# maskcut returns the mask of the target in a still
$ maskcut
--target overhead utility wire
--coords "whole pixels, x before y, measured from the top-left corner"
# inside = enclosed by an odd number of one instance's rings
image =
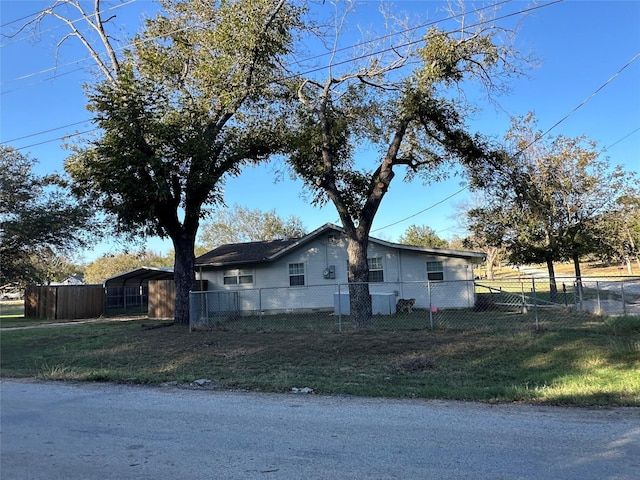
[[[546,4],[522,10],[517,12],[493,19],[480,22],[474,25],[464,27],[469,28],[482,25],[516,15],[524,13],[540,8],[562,2],[564,0],[556,0]],[[290,79],[296,76],[303,75],[325,69],[330,68],[330,65],[295,74],[271,81],[274,82]],[[384,53],[393,49],[385,49],[369,54],[363,55],[359,57],[345,61],[332,65],[333,66],[347,63],[366,58],[380,53]],[[21,150],[46,143],[54,142],[63,139],[61,138],[56,138],[18,148],[16,150]],[[422,25],[427,26],[452,19],[460,15],[455,15],[436,21],[428,22]],[[410,42],[402,46],[409,46],[422,40]],[[331,53],[326,53],[319,56],[310,57],[310,59],[316,58],[328,55]],[[79,133],[67,135],[70,136],[76,136],[88,132],[79,132]],[[448,31],[447,33],[454,33],[460,31],[460,29]],[[348,47],[344,47],[344,49],[352,48],[359,45],[353,45]],[[35,136],[45,132],[38,132],[40,133],[33,134],[30,136]],[[501,2],[491,5],[496,6],[505,2]],[[380,39],[389,37],[389,35],[380,37]],[[92,58],[90,56],[81,61]],[[473,11],[476,12],[481,9],[477,9]],[[377,41],[376,39],[370,41],[370,42]],[[396,34],[404,33],[402,32],[397,32]],[[303,60],[308,62],[308,59]],[[79,63],[77,61],[72,63]]]
[[[640,53],[638,53],[603,84],[571,111],[539,136],[519,151],[516,155],[520,154],[525,150],[538,141],[545,135],[569,118],[570,116],[583,106],[619,75],[639,57]],[[437,202],[409,216],[397,221],[371,231],[374,232],[382,230],[406,221],[419,215],[441,204],[468,189],[468,184],[452,194]],[[26,136],[11,140],[14,141],[33,136],[74,125],[80,124],[86,122],[79,122],[69,125]],[[639,127],[618,140],[604,149],[606,151],[619,143],[638,131]],[[42,142],[19,148],[23,149],[59,140],[59,138]],[[79,135],[93,131],[93,129],[71,135],[74,136]],[[497,20],[514,15],[513,13],[493,20]],[[546,6],[563,1],[558,0],[542,6]],[[344,49],[352,48],[358,45],[354,45],[349,47],[344,47]],[[383,36],[377,40],[387,38],[390,36]],[[525,10],[517,13],[524,13],[529,10]],[[311,73],[319,69],[315,69],[310,72],[303,73]],[[449,20],[450,18],[449,18],[440,21]],[[321,57],[317,56],[309,59]],[[378,41],[372,40],[368,42]],[[405,32],[398,32],[398,34]],[[366,56],[360,57],[365,58]]]
[[[409,216],[379,228],[370,231],[374,232],[385,229],[398,224],[406,221],[427,211],[445,202],[455,196],[466,190],[469,186],[464,186],[464,187],[443,199]]]
[[[6,35],[4,36],[13,40],[6,43],[0,44],[0,48],[12,45],[23,41],[26,39],[20,38],[13,38],[13,36],[20,34],[26,27],[28,25],[33,22],[35,23],[35,18],[22,26],[17,32],[12,35]],[[52,9],[48,8],[35,13],[10,22],[4,25],[0,28],[18,21],[33,17],[37,18],[39,16],[46,13]],[[107,8],[98,12],[99,15],[107,12],[135,2],[137,0],[129,0],[129,1]],[[60,25],[37,32],[41,35],[63,27],[65,25]],[[69,21],[72,25],[84,19],[84,17]]]
[[[406,221],[419,215],[443,203],[468,189],[470,187],[466,184],[465,186],[452,194],[441,200],[411,215],[400,220],[394,222],[390,224],[372,230],[372,232],[383,230],[390,227]],[[601,149],[601,153],[602,152],[606,151],[640,130],[640,126],[616,141],[607,147]]]
[[[74,126],[86,123],[91,120],[86,120],[77,122],[58,127],[53,128],[43,131],[36,133],[26,135],[5,141],[1,143],[9,143],[31,137],[37,136],[54,131]]]
[[[360,60],[378,55],[384,53],[394,52],[399,48],[411,46],[422,41],[422,39],[412,41],[399,45],[380,50],[370,53],[362,55],[353,59],[344,60],[327,66],[323,66],[312,69],[302,73],[303,74],[308,74],[346,64],[351,63],[355,60]],[[565,0],[554,0],[554,1],[541,5],[537,5],[525,9],[488,20],[483,21],[463,27],[463,29],[456,29],[445,32],[448,34],[459,32],[463,30],[480,26],[522,14],[526,13],[555,4],[560,3]],[[294,74],[275,80],[276,81],[280,81],[290,79],[300,75],[301,74]],[[449,18],[441,20],[441,21],[448,20]]]
[[[478,13],[484,10],[492,9],[510,2],[513,0],[504,0],[482,7],[476,8],[468,12],[461,12],[457,14],[449,16],[445,18],[437,20],[433,20],[408,28],[396,32],[381,36],[355,44],[343,47],[327,52],[306,58],[301,62],[305,62],[337,53],[374,43],[407,33],[425,28],[446,21],[452,20],[470,13]],[[560,2],[564,0],[556,0]],[[359,56],[356,60],[361,58]]]
[[[625,69],[640,57],[640,52],[622,67],[603,84],[577,106],[549,128],[543,133],[537,136],[528,144],[519,150],[514,156],[518,156],[566,120],[574,113],[588,102],[606,86],[618,76]],[[373,232],[382,230],[403,222],[418,215],[427,211],[457,195],[468,189],[467,185],[444,199],[433,204],[420,211],[405,218],[379,228],[371,231]],[[640,130],[640,127],[638,127],[615,142],[607,147],[602,149],[601,152],[606,151],[630,136]]]
[[[41,84],[47,82],[51,80],[55,80],[61,77],[80,71],[84,70],[83,66],[78,68],[61,73],[55,72],[54,76],[38,81],[31,83],[27,85],[14,88],[10,90],[4,90],[0,92],[0,96],[15,92]]]
[[[379,37],[360,43],[343,47],[334,51],[327,52],[306,58],[297,63],[307,62],[311,60],[324,57],[339,52],[355,48],[416,30],[428,27],[446,21],[452,20],[463,15],[471,13],[477,13],[489,8],[493,8],[502,5],[512,0],[504,0],[488,6],[477,8],[469,12],[464,12],[450,16],[440,20],[434,20],[406,29],[390,34]],[[83,58],[69,62],[65,64],[47,68],[5,81],[0,83],[0,85],[14,82],[56,70],[68,66],[94,59],[91,55]],[[192,27],[188,26],[168,33],[178,33]],[[116,49],[117,51],[134,46],[130,43]],[[161,37],[157,36],[143,40],[147,42],[160,38]],[[365,58],[368,56],[359,56],[349,61]],[[402,46],[407,46],[419,42],[416,41]],[[385,51],[375,52],[373,54],[385,53]],[[557,0],[551,3],[557,3],[564,0]],[[70,72],[81,70],[80,67]],[[125,5],[135,0],[129,0]],[[83,19],[78,19],[73,21],[75,22]],[[478,24],[488,23],[487,21]],[[314,71],[302,73],[312,73]],[[46,79],[42,82],[50,80]],[[37,83],[30,85],[37,85]]]
[[[476,13],[489,8],[495,8],[513,0],[503,0],[503,1],[475,9],[470,12],[464,12],[438,20],[434,20],[403,30],[362,42],[357,44],[346,46],[331,52],[327,52],[306,58],[296,63],[303,63],[312,60],[373,43],[399,35],[431,26],[446,21],[452,20],[460,16],[470,13]],[[69,63],[52,67],[35,72],[0,83],[10,83],[53,71],[63,67],[84,62],[93,58],[89,56]],[[0,92],[0,96],[34,86],[57,78],[61,76],[81,71],[83,67],[78,68],[35,82],[23,87],[18,87],[13,89]],[[117,49],[118,50],[132,46],[131,43]],[[144,41],[150,41],[159,37],[152,37]],[[358,60],[366,57],[357,57],[352,60]],[[174,32],[179,32],[186,29],[179,29]],[[306,74],[312,72],[302,72]],[[381,53],[376,51],[374,54]]]
[[[29,14],[19,18],[0,25],[0,28],[3,28],[14,23],[16,23],[25,19],[35,17],[41,14],[46,12],[47,9],[43,9],[43,10]]]
[[[60,137],[53,139],[43,141],[31,144],[23,147],[17,148],[14,150],[22,150],[36,146],[63,140],[67,138],[73,137],[93,132],[97,129],[93,128],[91,129],[82,131]],[[77,122],[80,123],[86,123],[84,122]]]
[[[607,147],[606,147],[601,151],[607,151],[614,146],[621,142],[635,133],[639,131],[640,131],[640,127],[638,127],[623,137],[616,141],[612,144]]]
[[[604,83],[567,114],[544,132],[536,136],[532,141],[517,152],[514,156],[518,156],[535,143],[548,134],[548,133],[566,120],[582,107],[617,77],[629,66],[640,57],[640,51],[636,55],[623,66]]]
[[[42,74],[57,70],[64,67],[84,62],[93,58],[91,55],[83,58],[60,65],[58,65],[20,76],[0,83],[0,85],[11,83],[33,77]],[[135,0],[129,0],[129,1],[101,11],[97,13],[99,15],[109,11],[135,2]],[[72,21],[70,23],[75,23],[85,19],[83,17]],[[121,50],[132,45],[130,44],[127,45],[116,50]],[[82,68],[79,68],[70,72],[66,72],[62,75],[74,72]],[[18,89],[14,89],[10,91],[20,90]],[[95,14],[91,14],[87,16],[92,16]],[[37,85],[38,83],[32,84],[33,85]],[[9,92],[3,92],[4,94]],[[46,81],[50,79],[45,79]]]

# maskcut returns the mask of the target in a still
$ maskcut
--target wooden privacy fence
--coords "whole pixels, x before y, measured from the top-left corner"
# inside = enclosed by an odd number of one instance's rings
[[[62,286],[28,286],[25,295],[25,317],[30,318],[57,320],[66,319],[95,318],[103,315],[105,302],[105,293],[102,285],[83,285],[73,286],[66,285]]]
[[[149,280],[148,285],[148,317],[155,319],[167,319],[174,318],[175,314],[175,285],[174,280]],[[196,282],[196,291],[208,289],[208,281],[199,281]]]
[[[174,317],[175,291],[175,284],[173,280],[149,280],[148,297],[148,317],[156,319],[166,319]]]

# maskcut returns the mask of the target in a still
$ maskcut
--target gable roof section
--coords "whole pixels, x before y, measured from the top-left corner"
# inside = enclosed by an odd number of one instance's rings
[[[195,262],[196,266],[217,266],[252,263],[258,263],[271,260],[272,258],[298,241],[298,239],[282,239],[284,240],[261,241],[231,244],[225,244],[197,258]]]
[[[326,224],[300,238],[230,244],[223,245],[197,258],[195,262],[196,267],[210,266],[215,267],[271,262],[320,236],[331,231],[344,233],[344,229],[331,223]],[[370,237],[370,241],[387,247],[402,250],[420,252],[437,256],[464,258],[473,263],[481,264],[485,257],[484,253],[444,249],[428,248],[394,243]]]

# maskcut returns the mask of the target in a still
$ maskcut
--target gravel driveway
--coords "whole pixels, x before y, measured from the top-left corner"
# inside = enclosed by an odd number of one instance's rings
[[[198,391],[167,387],[146,387],[103,384],[76,384],[2,380],[1,385],[1,472],[3,480],[24,479],[244,479],[534,479],[595,480],[640,478],[640,408],[588,409],[415,400],[394,400],[302,394],[261,394],[218,390]]]

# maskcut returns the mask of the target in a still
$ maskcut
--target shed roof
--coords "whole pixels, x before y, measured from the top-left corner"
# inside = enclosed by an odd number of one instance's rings
[[[133,286],[148,283],[149,280],[158,280],[173,279],[173,268],[169,267],[150,267],[144,266],[107,278],[104,282],[104,287],[129,286]]]

